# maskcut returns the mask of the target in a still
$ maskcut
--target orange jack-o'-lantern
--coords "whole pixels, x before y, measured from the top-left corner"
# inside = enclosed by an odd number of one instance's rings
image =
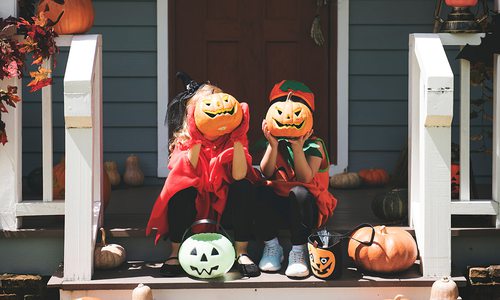
[[[271,134],[276,137],[289,137],[294,138],[303,136],[311,130],[313,126],[313,115],[309,108],[304,103],[289,100],[285,101],[278,101],[272,104],[269,108],[266,117],[267,127]]]
[[[197,101],[194,114],[196,126],[207,139],[213,140],[223,135],[231,132],[240,125],[243,116],[240,104],[234,97],[226,93],[216,93],[202,97]]]
[[[318,247],[314,247],[314,245],[308,242],[308,247],[310,258],[310,263],[311,269],[314,275],[319,278],[324,279],[328,279],[333,274],[336,264],[336,259],[334,253],[329,249],[323,249]]]

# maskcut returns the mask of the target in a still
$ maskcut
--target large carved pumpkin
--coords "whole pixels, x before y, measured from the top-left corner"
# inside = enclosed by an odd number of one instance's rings
[[[267,127],[271,134],[276,137],[289,137],[294,138],[303,136],[311,130],[313,126],[313,115],[310,109],[304,103],[289,100],[285,101],[278,101],[272,104],[269,108],[266,117]]]
[[[46,16],[52,21],[56,21],[62,12],[64,11],[61,18],[58,23],[54,26],[54,30],[59,34],[79,34],[87,32],[93,26],[94,18],[94,11],[92,3],[92,0],[65,0],[64,4],[60,4],[53,0],[41,0],[38,6],[38,12],[44,11]]]
[[[200,132],[209,140],[213,140],[223,135],[231,132],[241,124],[243,114],[240,104],[233,96],[226,93],[214,93],[216,94],[207,95],[199,99],[196,103],[194,115],[195,119],[195,123]]]
[[[353,239],[349,240],[348,251],[349,255],[359,267],[369,271],[388,273],[395,272],[401,272],[411,267],[414,263],[417,257],[417,246],[415,241],[411,235],[406,231],[398,227],[376,226],[374,240],[372,245],[368,246],[361,244]],[[353,233],[352,237],[361,241],[369,239],[372,233],[371,228],[362,228]]]

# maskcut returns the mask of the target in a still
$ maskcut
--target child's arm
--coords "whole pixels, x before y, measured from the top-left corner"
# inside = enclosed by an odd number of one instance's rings
[[[188,151],[188,158],[190,162],[194,169],[196,169],[199,157],[200,149],[201,149],[201,145],[199,142],[198,144],[194,144]]]
[[[322,158],[314,156],[310,156],[306,157],[303,148],[304,142],[312,135],[312,129],[310,132],[303,136],[295,140],[289,140],[291,145],[294,156],[294,165],[295,175],[297,180],[304,183],[308,183],[312,181],[319,169],[322,161]],[[319,149],[323,157],[325,155],[320,147]]]
[[[272,176],[274,172],[276,166],[276,162],[278,150],[278,142],[276,138],[270,134],[267,128],[266,120],[263,120],[262,126],[262,130],[265,136],[269,143],[267,147],[266,151],[261,161],[260,166],[262,172],[267,179]]]
[[[235,143],[234,141],[234,148],[232,166],[232,176],[234,180],[239,180],[244,179],[247,173],[247,164],[246,157],[243,146],[240,141],[236,141]]]

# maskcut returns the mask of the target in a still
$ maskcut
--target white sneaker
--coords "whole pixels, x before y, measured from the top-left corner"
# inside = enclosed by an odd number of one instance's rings
[[[289,277],[293,277],[297,278],[306,277],[309,275],[309,269],[307,261],[308,261],[308,257],[306,251],[308,250],[300,251],[300,252],[291,250],[289,256],[288,266],[284,274]]]
[[[276,244],[269,246],[265,244],[262,257],[259,263],[260,270],[269,272],[273,272],[277,271],[281,269],[281,263],[284,259],[283,253],[283,249],[280,244]]]

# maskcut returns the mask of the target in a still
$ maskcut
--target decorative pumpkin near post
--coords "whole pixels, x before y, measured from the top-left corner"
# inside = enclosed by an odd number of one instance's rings
[[[139,159],[136,155],[130,155],[126,160],[125,166],[126,168],[125,172],[123,176],[123,180],[127,185],[134,186],[139,186],[143,184],[144,180],[144,175],[141,169],[140,170]]]
[[[284,80],[274,86],[270,95],[270,99],[271,104],[267,112],[266,117],[267,128],[274,137],[295,138],[306,135],[313,127],[314,93],[306,86],[299,82],[288,80]]]
[[[148,287],[148,286],[141,283],[135,288],[134,289],[132,293],[132,300],[153,300],[153,296],[151,288]]]
[[[47,0],[41,0],[38,5],[37,12],[45,12],[46,17],[55,22],[63,12],[59,22],[54,26],[54,30],[60,35],[69,34],[81,34],[87,32],[93,26],[94,18],[94,11],[92,3],[92,0],[63,0],[61,5],[61,1]]]
[[[389,181],[389,176],[387,172],[383,169],[363,169],[358,172],[358,174],[364,183],[369,186],[382,186],[388,183]]]
[[[97,246],[94,251],[94,264],[95,268],[100,269],[109,269],[117,267],[121,265],[125,261],[126,257],[126,252],[124,248],[120,245],[116,244],[107,244],[105,230],[101,227],[101,244]]]
[[[369,271],[386,273],[399,272],[403,271],[411,267],[414,263],[417,257],[417,246],[413,237],[406,231],[398,227],[389,227],[383,226],[375,226],[375,236],[372,246],[366,246],[353,239],[364,241],[368,239],[372,232],[370,228],[362,228],[353,233],[352,238],[349,242],[348,249],[348,254],[358,266]]]
[[[433,283],[431,290],[430,300],[455,300],[459,297],[458,288],[455,282],[450,278],[445,276],[438,280]]]
[[[374,214],[379,218],[386,221],[398,221],[403,219],[407,216],[408,212],[408,189],[391,189],[393,190],[376,195],[372,202],[371,208]]]
[[[117,163],[114,161],[107,161],[105,162],[104,163],[104,167],[106,172],[109,179],[109,181],[112,186],[118,186],[121,180],[121,177],[117,169]]]
[[[330,187],[334,188],[345,189],[350,189],[359,187],[361,184],[361,179],[357,173],[353,172],[349,172],[345,171],[344,173],[333,175],[330,179]]]
[[[230,133],[241,124],[243,114],[240,103],[231,95],[226,93],[216,93],[205,97],[197,101],[194,114],[195,122],[196,126],[205,137],[210,140],[214,140],[223,135]]]

